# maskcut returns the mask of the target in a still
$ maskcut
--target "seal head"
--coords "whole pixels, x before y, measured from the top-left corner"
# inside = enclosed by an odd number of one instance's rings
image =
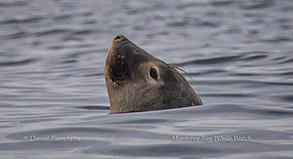
[[[112,42],[109,49],[104,68],[106,84],[110,101],[110,113],[114,113],[133,112],[166,109],[184,107],[197,105],[201,105],[202,101],[182,75],[169,65],[162,61],[154,57],[130,41],[124,35],[117,35]]]

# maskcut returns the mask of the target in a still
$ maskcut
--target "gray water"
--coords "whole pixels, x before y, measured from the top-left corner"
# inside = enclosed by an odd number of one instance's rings
[[[55,158],[61,159],[88,158],[180,158],[188,159],[197,158],[271,158],[292,158],[293,154],[293,34],[293,0],[229,0],[211,1],[203,0],[193,1],[189,0],[147,1],[120,1],[96,0],[81,1],[57,0],[53,1],[41,0],[1,0],[0,5],[0,154],[0,159]],[[107,49],[116,34],[123,34],[150,53],[168,63],[174,64],[185,70],[191,77],[185,77],[204,101],[204,106],[146,112],[109,115],[109,102],[105,84],[103,70]]]

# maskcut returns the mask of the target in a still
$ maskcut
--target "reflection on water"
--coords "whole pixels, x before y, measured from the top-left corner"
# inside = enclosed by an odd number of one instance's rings
[[[293,144],[292,140],[293,64],[292,44],[293,36],[293,22],[292,18],[293,4],[290,0],[279,1],[275,0],[241,1],[224,0],[218,1],[168,1],[164,2],[154,1],[141,2],[137,1],[67,1],[63,0],[47,1],[4,0],[0,2],[0,110],[1,114],[0,125],[0,154],[5,158],[125,158],[133,157],[138,158],[176,158],[180,157],[185,158],[288,158],[292,157]],[[104,81],[103,67],[107,49],[112,39],[117,34],[123,34],[156,57],[183,68],[192,78],[186,77],[204,102],[204,106],[150,112],[110,115],[108,98]],[[251,137],[249,141],[235,141],[235,137]],[[180,142],[173,139],[181,136]],[[218,136],[226,140],[215,140]],[[213,138],[212,142],[207,142],[207,138]],[[76,136],[80,141],[72,141]],[[53,140],[57,136],[59,140]]]

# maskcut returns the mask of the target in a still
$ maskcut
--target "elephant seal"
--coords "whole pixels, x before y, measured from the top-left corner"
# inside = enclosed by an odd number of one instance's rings
[[[201,105],[202,101],[182,75],[169,65],[162,61],[154,57],[133,43],[124,36],[122,35],[117,35],[112,42],[108,50],[108,53],[105,62],[104,72],[107,89],[110,101],[110,113],[118,113],[133,112],[157,110],[192,106],[197,105]]]

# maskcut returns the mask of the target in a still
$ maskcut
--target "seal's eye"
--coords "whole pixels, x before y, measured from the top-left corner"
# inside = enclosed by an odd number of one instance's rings
[[[154,68],[150,68],[150,75],[153,79],[157,80],[158,78],[158,73],[156,69]]]

